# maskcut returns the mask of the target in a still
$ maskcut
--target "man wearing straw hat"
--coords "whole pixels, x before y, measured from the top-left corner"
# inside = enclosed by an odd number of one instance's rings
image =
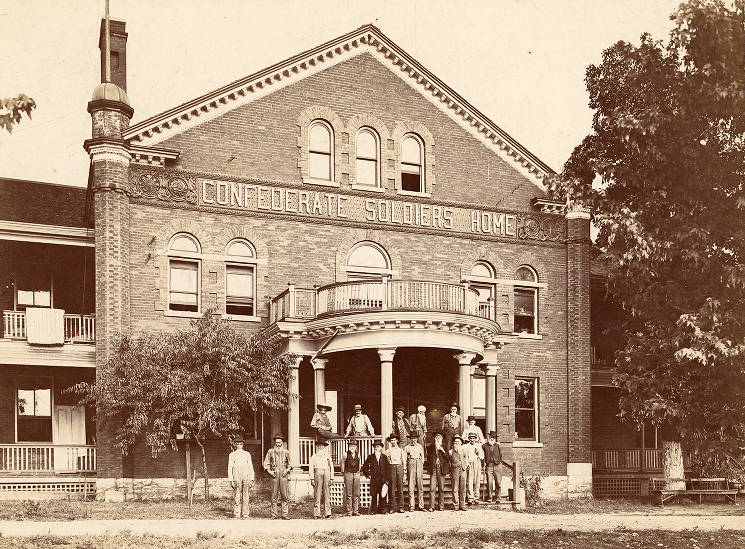
[[[316,406],[317,412],[313,415],[310,426],[315,429],[317,433],[317,440],[324,440],[342,438],[342,436],[337,434],[332,431],[331,423],[326,413],[332,409],[332,407],[320,401]]]
[[[288,486],[288,476],[291,469],[289,452],[284,446],[285,439],[282,435],[276,434],[273,439],[274,441],[274,447],[268,450],[263,465],[268,474],[272,477],[271,484],[272,488],[271,499],[271,515],[273,519],[279,518],[279,506],[281,501],[281,517],[286,520],[289,519]]]

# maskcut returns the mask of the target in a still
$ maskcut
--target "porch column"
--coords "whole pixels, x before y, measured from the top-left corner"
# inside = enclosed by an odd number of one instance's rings
[[[488,436],[488,431],[497,431],[496,426],[496,377],[499,370],[500,369],[498,365],[490,364],[485,365],[486,377],[486,431],[485,436]]]
[[[382,348],[378,350],[381,363],[381,388],[380,395],[381,413],[380,434],[384,439],[390,434],[393,422],[393,406],[392,383],[392,362],[397,348]]]
[[[300,430],[299,407],[299,369],[303,359],[303,356],[298,356],[289,366],[289,389],[290,395],[288,401],[288,431],[287,436],[288,448],[290,455],[291,465],[294,469],[299,467],[300,449],[299,437]]]
[[[311,360],[314,372],[314,390],[315,406],[320,402],[325,402],[325,368],[329,359],[315,358]]]
[[[453,356],[459,362],[459,373],[458,377],[459,383],[459,395],[458,402],[460,410],[460,415],[464,418],[472,414],[471,403],[471,380],[473,369],[471,363],[477,354],[470,352],[459,353]]]

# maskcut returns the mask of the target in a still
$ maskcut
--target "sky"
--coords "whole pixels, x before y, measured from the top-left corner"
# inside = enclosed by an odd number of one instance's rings
[[[127,21],[127,91],[134,111],[133,124],[368,23],[376,24],[386,35],[556,171],[560,171],[576,145],[590,132],[592,116],[584,83],[586,66],[601,62],[602,51],[620,39],[637,44],[643,31],[665,40],[673,24],[668,18],[680,0],[414,0],[410,1],[296,0],[110,0],[110,17]],[[1,0],[0,5],[0,98],[26,93],[38,103],[30,121],[25,117],[12,133],[0,132],[0,176],[70,185],[86,186],[89,159],[81,146],[92,130],[86,106],[100,77],[99,26],[104,13],[104,0]]]

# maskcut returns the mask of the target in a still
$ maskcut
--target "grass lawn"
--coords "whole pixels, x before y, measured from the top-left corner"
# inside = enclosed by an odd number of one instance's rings
[[[240,539],[225,539],[217,532],[202,532],[195,538],[178,538],[154,536],[86,536],[71,538],[49,536],[29,538],[0,538],[0,546],[13,548],[120,549],[134,547],[138,549],[217,548],[295,549],[332,547],[362,549],[427,549],[435,547],[441,549],[487,548],[492,549],[554,549],[559,548],[628,549],[680,549],[740,549],[745,546],[745,533],[726,531],[709,532],[686,531],[682,532],[617,530],[604,532],[528,531],[454,530],[432,534],[423,531],[394,529],[385,531],[371,530],[352,535],[333,531],[300,536],[280,537],[255,537]]]
[[[648,514],[723,515],[727,516],[738,515],[745,515],[745,506],[726,503],[709,496],[704,504],[699,504],[687,498],[682,497],[662,507],[651,504],[648,500],[638,499],[591,499],[585,498],[565,500],[540,501],[537,506],[532,506],[521,512],[532,514]]]

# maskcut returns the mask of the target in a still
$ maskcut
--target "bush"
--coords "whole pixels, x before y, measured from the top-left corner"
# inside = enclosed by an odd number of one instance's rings
[[[525,501],[527,506],[533,506],[537,505],[541,498],[541,478],[537,476],[526,477],[521,471],[520,480],[520,486],[525,490]]]

